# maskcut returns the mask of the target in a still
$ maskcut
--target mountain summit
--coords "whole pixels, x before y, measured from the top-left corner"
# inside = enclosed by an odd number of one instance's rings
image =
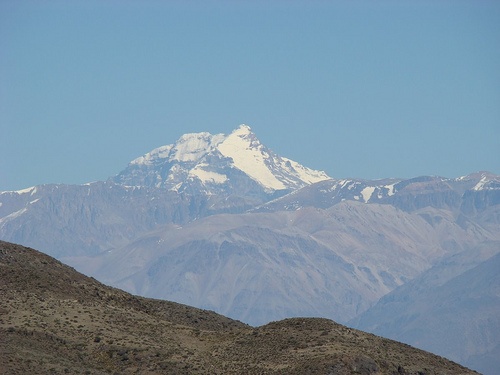
[[[243,186],[258,186],[267,193],[294,190],[316,182],[329,179],[325,173],[307,168],[292,160],[279,156],[260,142],[248,125],[241,125],[229,135],[220,134],[214,135],[206,132],[186,134],[173,144],[162,146],[151,151],[129,163],[128,167],[114,178],[114,182],[128,186],[141,186],[160,187],[180,192],[196,189],[215,194],[228,189],[239,189]]]

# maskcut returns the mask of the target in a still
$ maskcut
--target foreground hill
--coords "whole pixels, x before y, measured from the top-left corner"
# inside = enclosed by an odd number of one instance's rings
[[[0,311],[0,370],[10,374],[81,373],[94,374],[117,373],[164,374],[363,374],[473,374],[474,372],[445,359],[400,343],[348,328],[325,319],[298,318],[281,321],[254,328],[214,313],[170,302],[142,298],[108,287],[79,273],[50,257],[31,249],[5,242],[0,242],[0,295],[2,303]]]

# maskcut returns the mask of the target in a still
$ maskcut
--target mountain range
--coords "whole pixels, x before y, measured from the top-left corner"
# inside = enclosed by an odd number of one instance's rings
[[[108,180],[79,185],[41,185],[18,191],[0,192],[0,238],[36,248],[103,282],[143,296],[166,299],[214,311],[255,326],[290,317],[324,317],[390,336],[397,332],[398,339],[473,366],[489,364],[484,373],[500,364],[495,358],[499,343],[498,334],[484,341],[483,333],[498,330],[498,293],[494,289],[483,299],[468,303],[468,309],[457,303],[456,324],[442,330],[424,329],[429,318],[445,327],[465,277],[483,262],[488,266],[500,250],[500,176],[483,171],[456,178],[425,176],[408,179],[391,178],[381,180],[335,179],[276,154],[260,142],[248,126],[242,125],[229,135],[201,133],[183,135],[175,144],[160,147],[130,162],[124,170]],[[480,286],[494,283],[492,272],[477,272],[468,277],[479,280],[470,284],[470,296],[480,295]],[[450,293],[447,314],[435,301],[443,300],[443,295],[427,298],[438,290],[433,278],[441,279],[441,293]],[[407,300],[388,326],[383,318],[400,297]],[[453,347],[433,336],[454,338],[464,324],[471,328]],[[419,319],[407,319],[415,305],[427,307],[418,313]],[[420,335],[402,335],[410,330],[419,331]]]

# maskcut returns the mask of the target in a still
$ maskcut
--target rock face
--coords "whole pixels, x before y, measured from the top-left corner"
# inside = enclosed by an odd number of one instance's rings
[[[500,177],[484,171],[459,178],[425,176],[409,179],[361,180],[336,180],[275,154],[261,143],[247,126],[241,126],[229,135],[187,134],[173,144],[158,148],[131,162],[126,169],[107,181],[80,185],[42,185],[14,192],[0,192],[0,238],[38,248],[96,278],[134,293],[181,302],[216,311],[253,325],[259,325],[286,317],[319,316],[346,323],[371,307],[383,296],[449,259],[460,254],[472,254],[477,248],[488,247],[494,253],[500,251],[496,244],[500,239]],[[456,354],[459,361],[466,357]]]
[[[112,248],[126,244],[140,234],[152,229],[160,224],[188,222],[191,217],[196,216],[203,205],[193,205],[191,198],[166,190],[150,190],[138,187],[127,187],[108,182],[97,182],[80,186],[70,185],[46,185],[38,186],[19,192],[8,192],[0,193],[3,204],[0,209],[8,209],[0,221],[1,238],[38,247],[54,256],[60,257],[66,255],[95,255]]]
[[[108,287],[35,250],[0,241],[0,295],[2,302],[0,309],[0,369],[7,374],[97,374],[120,373],[163,374],[374,374],[474,374],[474,372],[443,358],[396,342],[342,326],[326,319],[289,319],[254,328],[211,312],[166,301],[152,300],[131,295],[120,290]]]

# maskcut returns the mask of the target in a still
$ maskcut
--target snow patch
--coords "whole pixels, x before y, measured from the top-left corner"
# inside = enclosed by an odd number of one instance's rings
[[[339,182],[340,188],[344,188],[349,182],[352,182],[349,180],[340,180]]]
[[[354,189],[356,186],[360,184],[359,182],[345,179],[346,180],[340,180],[338,184],[339,184],[341,189],[345,188],[347,185],[347,189],[350,190]]]
[[[137,158],[130,162],[130,165],[151,165],[153,160],[158,159],[164,159],[168,158],[171,149],[172,149],[173,145],[165,145],[167,146],[162,146],[151,151],[151,152],[147,153],[143,156]]]
[[[281,166],[290,171],[290,172],[294,172],[298,178],[305,182],[310,184],[321,181],[326,180],[331,178],[325,174],[327,173],[322,171],[318,171],[307,168],[296,162],[292,160],[283,157],[281,158],[284,162],[284,165]],[[287,167],[291,165],[291,169]]]
[[[388,191],[388,196],[391,196],[395,194],[394,189],[395,184],[390,184],[392,185],[385,185],[384,188],[386,188]]]
[[[22,208],[22,209],[12,213],[0,219],[0,227],[1,227],[7,222],[20,216],[27,211],[27,208]]]
[[[32,196],[37,191],[36,186],[33,186],[31,187],[19,190],[13,191],[7,191],[3,193],[16,193],[20,195],[23,194],[31,193]]]
[[[36,188],[34,187],[30,187],[28,188],[15,191],[18,194],[23,194],[30,193]]]
[[[207,182],[221,184],[227,181],[228,179],[226,175],[225,175],[210,171],[207,171],[199,167],[197,167],[190,171],[189,175],[191,176],[195,176],[201,180],[203,182]]]
[[[360,185],[360,182],[353,182],[348,186],[348,190],[352,190],[353,189],[357,186]]]
[[[483,175],[479,182],[472,188],[472,190],[477,191],[484,190],[485,186],[489,181],[488,177]]]
[[[371,186],[367,186],[369,187],[365,187],[361,192],[361,194],[365,203],[367,203],[371,197],[374,191],[375,191],[375,187]]]
[[[224,139],[224,135],[220,134],[213,136],[207,132],[200,133],[194,133],[183,135],[175,145],[172,150],[172,153],[169,159],[171,161],[182,161],[180,162],[196,161],[200,159],[208,153],[213,151],[214,147]]]
[[[180,183],[179,183],[170,189],[172,191],[180,192],[179,191],[179,190],[182,186],[182,182]]]

